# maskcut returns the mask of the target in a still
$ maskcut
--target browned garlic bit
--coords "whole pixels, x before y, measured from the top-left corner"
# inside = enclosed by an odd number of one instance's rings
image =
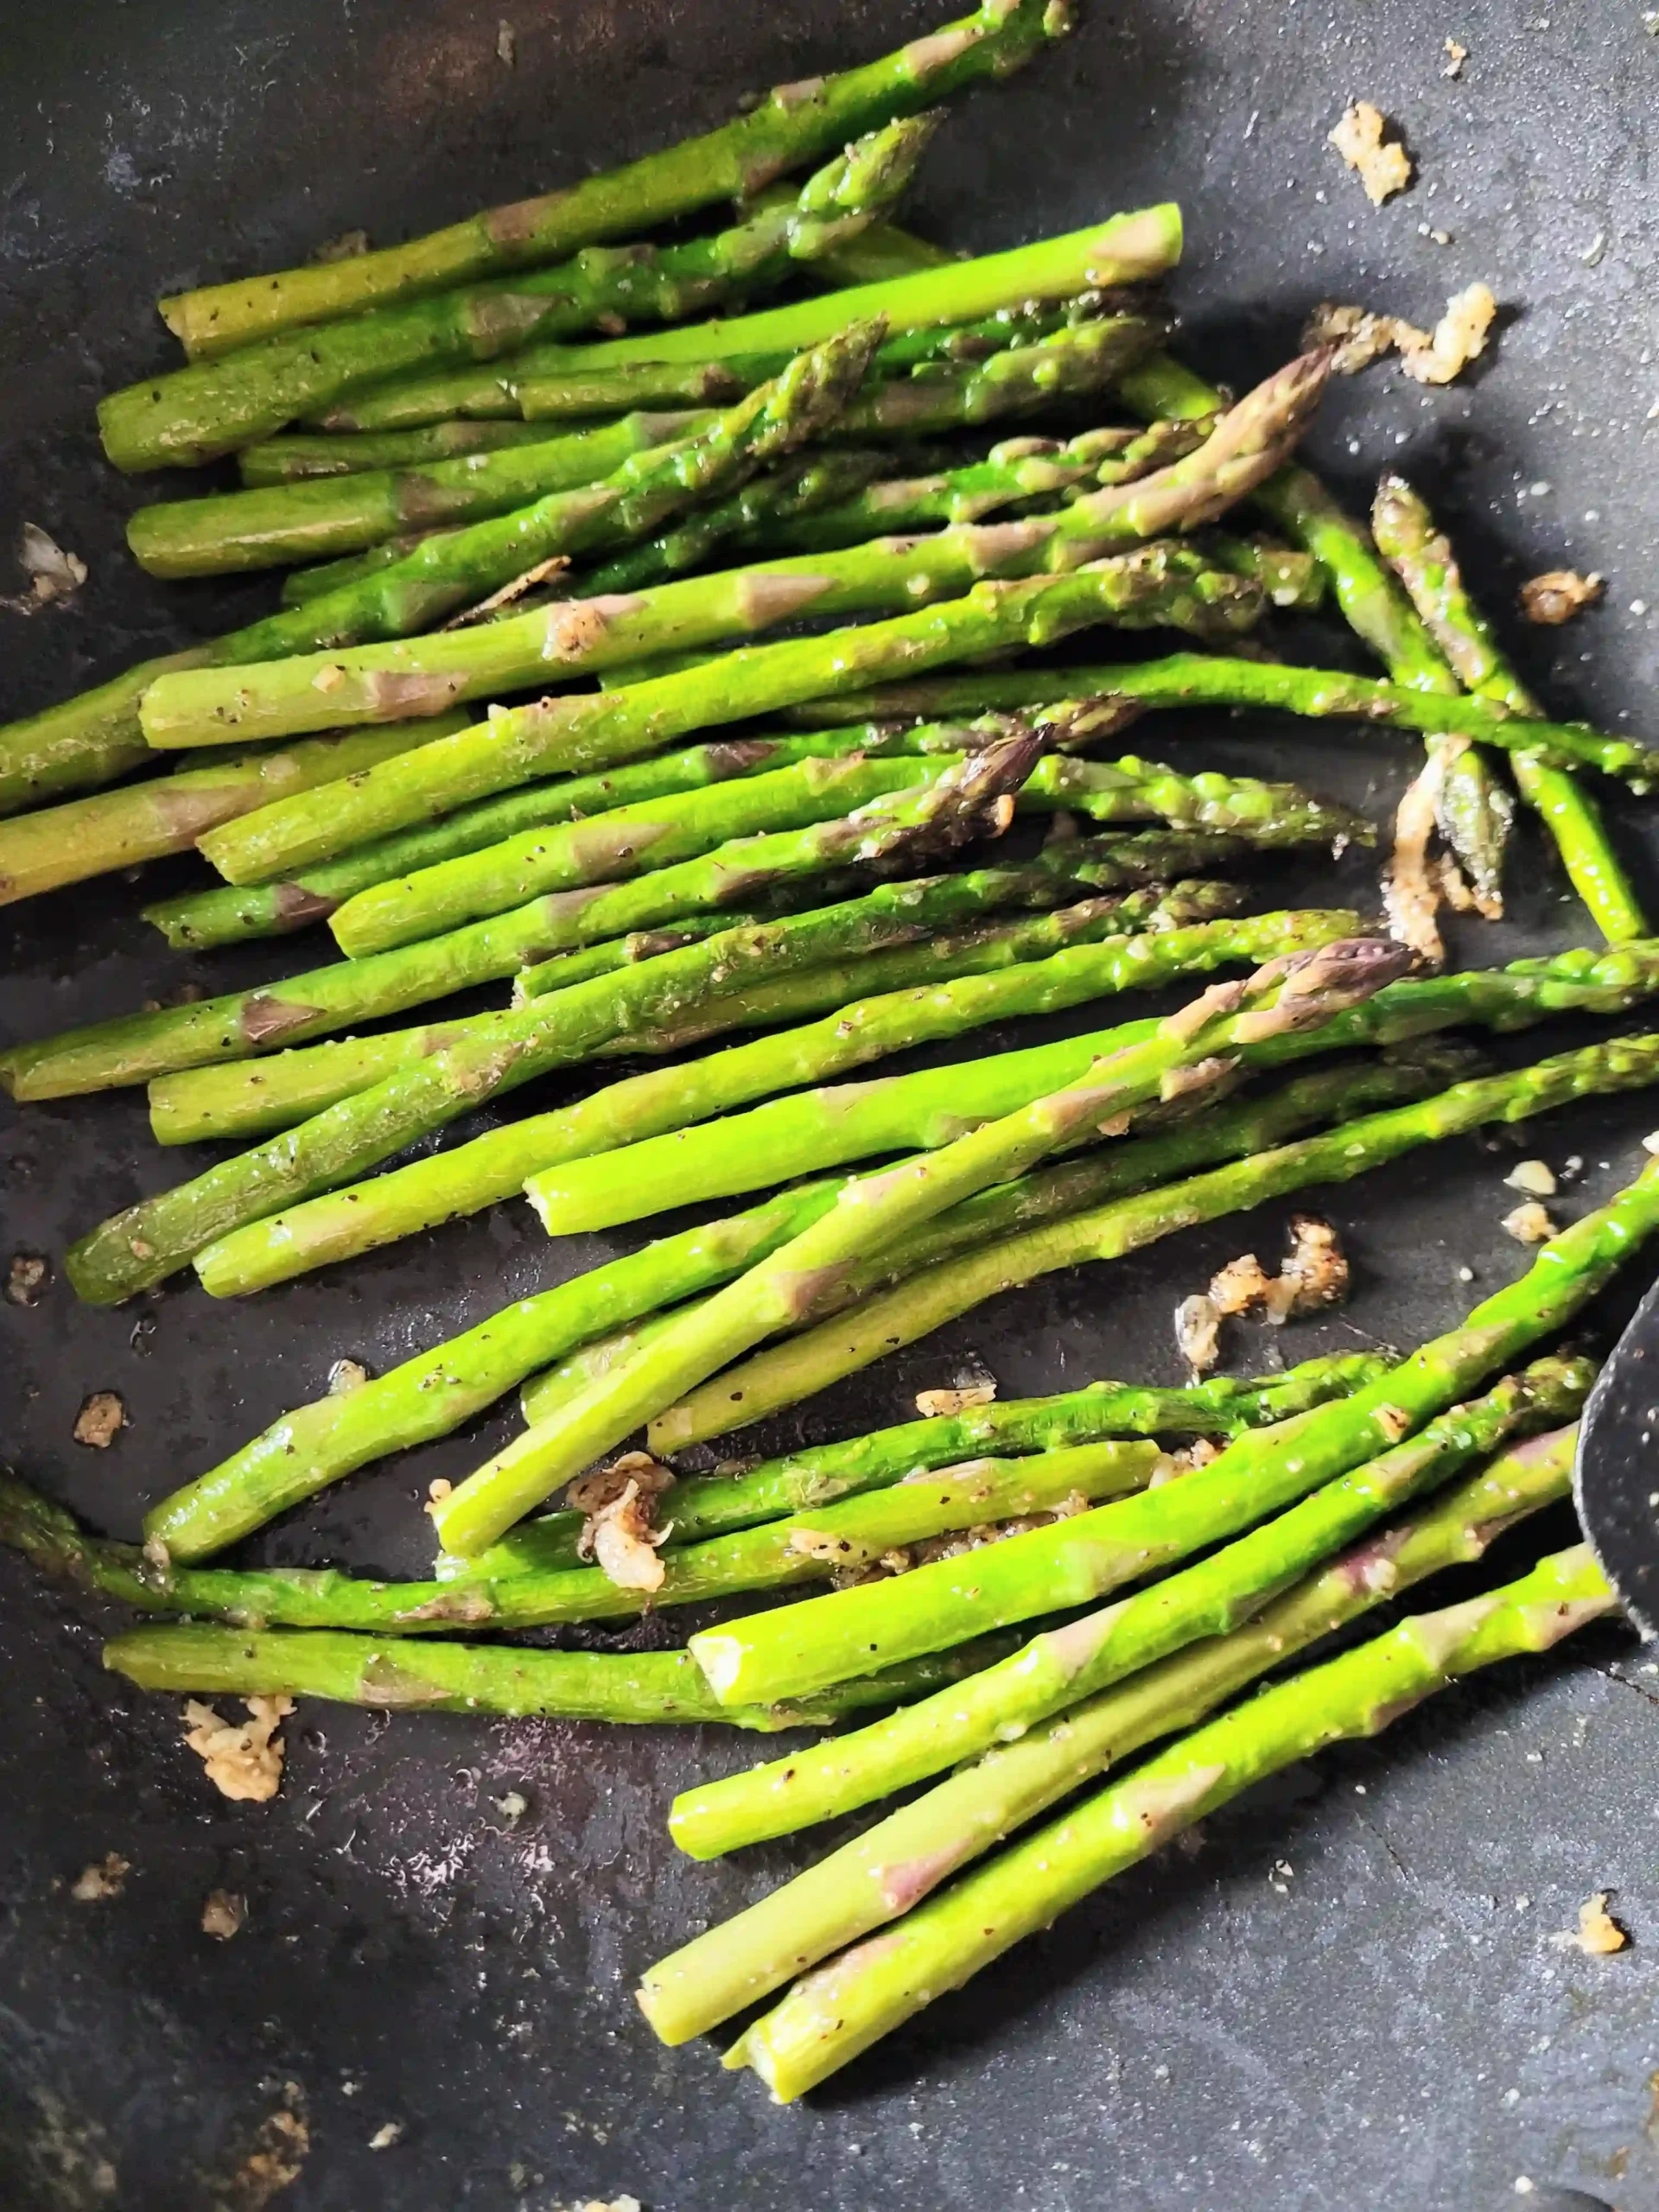
[[[96,1449],[108,1449],[127,1421],[124,1402],[117,1392],[104,1390],[92,1393],[84,1400],[72,1430],[75,1442]]]
[[[635,1451],[569,1485],[566,1502],[588,1516],[577,1545],[581,1556],[592,1559],[615,1586],[649,1592],[660,1588],[665,1573],[657,1550],[671,1531],[671,1523],[659,1529],[652,1524],[658,1498],[674,1484],[674,1472],[644,1452]]]
[[[1222,1314],[1211,1298],[1197,1293],[1182,1300],[1175,1309],[1174,1322],[1177,1348],[1194,1374],[1202,1374],[1215,1363],[1218,1352],[1218,1333]]]
[[[1276,1283],[1269,1288],[1266,1301],[1268,1319],[1277,1324],[1342,1302],[1350,1289],[1351,1270],[1334,1228],[1326,1221],[1311,1215],[1297,1214],[1290,1224],[1291,1247]]]
[[[1431,333],[1401,318],[1332,301],[1319,303],[1304,327],[1304,345],[1333,346],[1332,367],[1337,373],[1351,377],[1391,352],[1398,352],[1404,372],[1416,382],[1437,385],[1452,383],[1467,365],[1483,353],[1497,310],[1497,302],[1488,285],[1477,282],[1448,299],[1446,310]]]
[[[5,1286],[7,1301],[23,1307],[35,1305],[48,1274],[48,1263],[43,1256],[20,1251],[11,1259]]]
[[[102,1902],[119,1897],[131,1863],[111,1851],[102,1861],[87,1864],[71,1887],[70,1896],[78,1902]]]
[[[1602,1891],[1592,1895],[1580,1906],[1577,1929],[1555,1934],[1551,1940],[1557,1947],[1574,1948],[1590,1956],[1611,1955],[1626,1948],[1629,1939],[1624,1930],[1615,1922],[1606,1910],[1609,1892]]]
[[[1413,181],[1413,166],[1403,145],[1398,140],[1384,141],[1385,118],[1371,102],[1356,101],[1345,111],[1326,141],[1357,175],[1370,200],[1379,207],[1392,195],[1404,189]]]
[[[1447,58],[1440,73],[1445,79],[1454,79],[1460,76],[1464,64],[1469,57],[1469,49],[1454,38],[1448,35],[1444,42],[1444,51]]]
[[[228,1941],[239,1933],[245,1921],[246,1910],[245,1900],[242,1896],[219,1888],[209,1892],[204,1903],[200,1923],[201,1931],[219,1941]]]
[[[1556,1233],[1554,1224],[1542,1205],[1534,1198],[1518,1206],[1503,1218],[1501,1225],[1507,1234],[1522,1244],[1535,1244],[1546,1242]]]
[[[237,1801],[265,1802],[276,1796],[281,1783],[285,1751],[278,1732],[283,1719],[295,1709],[290,1696],[252,1696],[245,1700],[251,1719],[245,1724],[224,1721],[213,1707],[192,1698],[184,1704],[185,1744],[203,1759],[207,1777],[224,1796]]]
[[[30,582],[29,592],[0,598],[0,605],[15,613],[32,614],[54,603],[71,600],[88,578],[87,566],[77,555],[65,550],[40,525],[25,521],[21,532],[18,559]]]
[[[927,1390],[917,1394],[914,1402],[918,1414],[926,1418],[955,1416],[965,1411],[993,1402],[997,1395],[997,1384],[993,1379],[962,1387]]]
[[[1583,609],[1599,601],[1605,593],[1605,580],[1597,572],[1583,575],[1567,569],[1541,573],[1525,582],[1520,589],[1521,606],[1527,620],[1536,626],[1554,626],[1563,625]]]
[[[1556,1176],[1542,1160],[1532,1159],[1519,1162],[1503,1179],[1507,1186],[1534,1198],[1542,1198],[1555,1195],[1558,1186]]]

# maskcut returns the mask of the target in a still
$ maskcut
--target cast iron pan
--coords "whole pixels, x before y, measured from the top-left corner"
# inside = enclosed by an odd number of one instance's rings
[[[277,1802],[242,1808],[210,1797],[169,1701],[142,1700],[100,1674],[96,1609],[41,1591],[0,1559],[0,2199],[8,2212],[255,2207],[291,2155],[293,2212],[496,2212],[632,2193],[655,2212],[1228,2209],[1228,2212],[1454,2212],[1512,2202],[1518,2176],[1631,2209],[1658,2205],[1655,1692],[1638,1645],[1618,1628],[1455,1694],[1227,1815],[923,2018],[804,2109],[776,2110],[699,2048],[664,2055],[633,2011],[630,1980],[653,1956],[796,1866],[823,1839],[708,1868],[676,1860],[661,1823],[672,1789],[753,1755],[748,1741],[306,1709]],[[1175,193],[1189,209],[1191,257],[1177,287],[1194,359],[1239,382],[1285,355],[1318,297],[1363,297],[1429,321],[1449,290],[1478,275],[1518,308],[1491,372],[1444,395],[1375,381],[1333,395],[1315,450],[1357,498],[1382,462],[1404,461],[1432,491],[1494,607],[1533,570],[1569,560],[1611,575],[1607,611],[1515,642],[1555,707],[1651,730],[1659,593],[1649,161],[1659,58],[1634,0],[1273,4],[1090,0],[1073,41],[952,122],[928,161],[914,218],[950,245],[991,248]],[[139,493],[99,465],[91,422],[97,394],[173,358],[149,304],[159,290],[297,258],[349,226],[382,243],[713,124],[745,91],[876,52],[937,21],[939,3],[401,0],[4,0],[0,82],[2,533],[33,518],[89,561],[92,579],[73,612],[0,621],[0,711],[12,715],[264,603],[268,588],[160,588],[124,559],[120,523]],[[57,1278],[35,1309],[0,1308],[4,1451],[97,1525],[130,1535],[143,1505],[320,1385],[342,1354],[376,1368],[612,1249],[607,1239],[548,1247],[523,1208],[509,1208],[241,1307],[187,1288],[112,1313],[79,1309]],[[773,1440],[852,1433],[976,1358],[1014,1395],[1107,1374],[1175,1379],[1169,1307],[1225,1255],[1280,1239],[1275,1210],[990,1307],[841,1391]],[[1236,1337],[1241,1363],[1432,1332],[1521,1264],[1498,1226],[1510,1153],[1463,1141],[1332,1197],[1360,1278],[1349,1310],[1282,1343]],[[7,911],[4,1033],[29,1035],[197,983],[281,973],[294,950],[192,963],[158,952],[117,883]],[[34,1107],[3,1128],[6,1248],[45,1252],[189,1163],[156,1156],[136,1096]],[[264,1556],[410,1571],[423,1555],[417,1498],[504,1433],[487,1425],[346,1485],[264,1543]],[[1411,764],[1405,742],[1162,721],[1158,750],[1306,779],[1382,813]],[[1581,1109],[1524,1139],[1556,1164],[1582,1157],[1568,1211],[1622,1181],[1659,1106],[1640,1098]],[[1422,181],[1376,213],[1322,139],[1357,93],[1404,120]],[[1460,948],[1484,961],[1582,936],[1529,827],[1513,870],[1513,918]],[[1602,1887],[1637,1939],[1618,1958],[1589,1961],[1547,1942]],[[81,1398],[118,1389],[132,1423],[106,1454],[70,1440]],[[247,1892],[249,1927],[226,1946],[198,1932],[203,1897],[221,1885]],[[133,1865],[119,1901],[77,1905],[66,1885],[111,1849]],[[1617,809],[1620,832],[1658,896],[1652,812]],[[1440,74],[1448,31],[1470,49],[1460,80]],[[516,29],[516,67],[496,56],[501,14]]]

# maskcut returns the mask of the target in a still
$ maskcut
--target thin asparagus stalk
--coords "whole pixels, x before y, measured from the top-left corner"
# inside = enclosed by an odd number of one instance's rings
[[[951,1256],[1079,1213],[1213,1163],[1268,1149],[1313,1126],[1365,1107],[1422,1097],[1446,1079],[1441,1053],[1314,1071],[1267,1096],[1229,1109],[1200,1114],[1174,1130],[1088,1151],[1080,1159],[1016,1179],[963,1202],[849,1271],[831,1299],[815,1304],[804,1323],[856,1303],[887,1284],[930,1273]],[[573,1398],[587,1379],[612,1367],[666,1325],[669,1317],[659,1315],[583,1348],[524,1388],[522,1402],[527,1423],[543,1423]],[[1452,1053],[1451,1064],[1466,1063],[1467,1056]]]
[[[1477,1668],[1524,1653],[1545,1651],[1578,1628],[1617,1609],[1617,1599],[1585,1546],[1547,1557],[1531,1573],[1487,1595],[1408,1620],[1374,1641],[1274,1687],[1188,1735],[924,1905],[896,1930],[872,1938],[804,1979],[728,2054],[728,2065],[754,2068],[780,2102],[803,2094],[924,2006],[939,1989],[957,1986],[1074,1903],[1262,1778],[1340,1739],[1375,1735],[1426,1696]]]
[[[1370,1116],[1328,1135],[1306,1138],[1141,1199],[1123,1199],[941,1262],[847,1313],[760,1352],[659,1416],[651,1433],[654,1449],[675,1450],[776,1412],[937,1328],[991,1296],[1065,1267],[1121,1256],[1178,1229],[1220,1217],[1316,1182],[1348,1180],[1424,1142],[1438,1141],[1494,1120],[1518,1120],[1580,1096],[1644,1086],[1659,1077],[1656,1039],[1640,1037],[1581,1049],[1517,1071],[1462,1082],[1433,1099]]]
[[[1479,1560],[1497,1534],[1567,1494],[1575,1426],[1529,1440],[1402,1521],[1308,1574],[1255,1616],[1154,1666],[1130,1683],[1071,1700],[1058,1719],[987,1754],[729,1921],[716,1926],[648,1971],[637,1994],[659,2037],[671,2045],[707,2031],[818,1961],[897,1918],[957,1872],[1076,1789],[1155,1739],[1193,1725],[1245,1687],[1322,1637],[1447,1566]],[[1420,1488],[1451,1471],[1435,1466]],[[1386,1491],[1376,1498],[1376,1512],[1389,1510]]]
[[[447,1549],[472,1557],[588,1462],[734,1357],[829,1295],[847,1268],[979,1190],[1011,1178],[1100,1122],[1148,1100],[1214,1079],[1217,1054],[1250,1037],[1315,1029],[1344,1005],[1358,1003],[1401,971],[1402,953],[1379,940],[1349,938],[1273,963],[1239,984],[1214,988],[1145,1041],[1101,1060],[1083,1080],[897,1168],[852,1181],[823,1218],[682,1319],[677,1326],[574,1402],[560,1421],[529,1429],[435,1506],[434,1519]]]
[[[622,1586],[597,1567],[585,1565],[512,1573],[499,1583],[477,1575],[443,1582],[372,1580],[335,1571],[270,1568],[249,1572],[149,1564],[141,1548],[90,1540],[73,1529],[56,1539],[57,1567],[143,1610],[218,1618],[257,1630],[276,1626],[352,1630],[400,1637],[479,1628],[521,1629],[567,1622],[621,1619],[657,1607],[826,1580],[843,1569],[880,1561],[903,1548],[951,1534],[1069,1508],[1072,1500],[1118,1497],[1144,1486],[1167,1460],[1156,1443],[1113,1440],[1011,1460],[982,1459],[766,1524],[664,1552],[662,1583],[652,1591]],[[0,1477],[0,1536],[48,1566],[54,1544],[37,1537],[42,1502]]]
[[[270,1133],[310,1117],[446,1043],[463,1039],[471,1025],[459,1021],[324,1043],[248,1062],[188,1071],[154,1080],[149,1086],[150,1126],[158,1141],[168,1144]],[[942,978],[1007,969],[1065,948],[1122,939],[1126,931],[1185,929],[1205,918],[1235,914],[1244,901],[1234,886],[1203,881],[1146,888],[1120,899],[1089,898],[1033,916],[989,922],[950,939],[931,939],[908,956]],[[537,966],[537,999],[638,959],[652,958],[760,917],[723,909],[562,955]],[[625,1034],[600,1049],[602,1055],[660,1056],[734,1027],[763,1026],[776,1011],[768,993],[753,1014],[741,997],[716,1000],[690,1029]],[[810,998],[791,995],[785,1014],[841,1005],[846,997],[836,970],[825,967],[801,979]],[[1029,905],[1065,894],[1062,879],[1046,885],[1033,880]],[[1174,961],[1201,956],[1202,939],[1167,949]]]
[[[1562,1322],[1659,1220],[1659,1166],[1649,1168],[1611,1203],[1545,1244],[1529,1274],[1478,1306],[1465,1322],[1345,1402],[1305,1414],[1287,1435],[1236,1439],[1211,1465],[1137,1502],[1095,1510],[1058,1530],[1019,1537],[976,1558],[968,1574],[947,1560],[905,1578],[901,1603],[870,1605],[874,1591],[848,1590],[766,1617],[754,1617],[693,1638],[690,1645],[720,1694],[753,1702],[757,1682],[828,1680],[980,1632],[986,1624],[1084,1604],[1263,1520],[1388,1446],[1461,1398]],[[1650,1066],[1659,1045],[1647,1040]]]
[[[197,466],[267,435],[346,393],[412,367],[495,357],[531,340],[588,330],[616,316],[653,321],[696,313],[728,299],[742,285],[772,283],[891,203],[906,186],[939,119],[938,112],[890,124],[853,143],[810,177],[791,205],[749,213],[734,227],[676,246],[594,252],[531,275],[447,292],[291,334],[281,334],[112,393],[97,409],[107,458],[123,470]]]
[[[798,359],[689,442],[636,454],[596,485],[551,495],[516,513],[427,537],[402,560],[350,584],[162,660],[146,662],[55,709],[0,729],[0,810],[12,811],[58,791],[105,781],[150,756],[138,716],[139,700],[159,675],[183,666],[237,666],[409,633],[517,579],[537,563],[584,546],[613,549],[658,527],[670,513],[709,491],[722,490],[833,416],[858,383],[877,330],[860,325]],[[325,715],[319,728],[343,727]]]
[[[982,77],[1010,73],[1069,28],[1069,18],[1035,0],[988,6],[874,62],[826,78],[778,88],[752,111],[715,130],[555,193],[486,213],[402,245],[347,259],[199,289],[162,301],[160,312],[193,359],[210,357],[272,332],[321,322],[504,270],[536,267],[596,240],[645,232],[674,218],[725,199],[745,200],[781,175],[841,147],[849,138],[930,105]]]
[[[1373,535],[1462,683],[1471,692],[1497,700],[1517,713],[1536,715],[1541,708],[1507,660],[1481,613],[1468,595],[1453,550],[1419,494],[1399,475],[1384,474],[1372,510]],[[1512,761],[1517,787],[1550,830],[1570,880],[1608,943],[1622,943],[1647,935],[1647,924],[1627,876],[1611,845],[1595,800],[1574,778],[1538,754],[1517,752]]]
[[[553,493],[601,481],[632,455],[677,442],[708,427],[714,416],[703,410],[629,414],[616,422],[481,456],[474,451],[421,467],[406,467],[149,505],[137,509],[128,524],[128,543],[140,565],[154,575],[176,577],[243,571],[358,552],[404,532],[424,532],[458,522],[504,513]]]
[[[1261,582],[1274,607],[1306,611],[1319,608],[1324,602],[1327,576],[1323,566],[1307,551],[1278,544],[1258,537],[1244,537],[1213,529],[1203,534],[1201,543],[1219,566]],[[1154,430],[1169,434],[1181,427],[1174,423],[1153,425]]]
[[[949,877],[886,887],[864,897],[768,924],[727,930],[697,944],[599,977],[521,1010],[483,1017],[443,1051],[394,1074],[287,1134],[114,1217],[79,1242],[65,1260],[69,1278],[92,1302],[112,1302],[180,1268],[215,1237],[374,1166],[423,1132],[437,1128],[493,1096],[647,1026],[665,1027],[757,975],[797,972],[857,950],[914,939],[929,910],[950,912]],[[1026,755],[1013,746],[980,757],[928,794],[947,844],[950,823],[993,805],[1000,778],[1018,772]],[[894,832],[907,842],[918,834],[913,820]]]
[[[0,823],[0,905],[12,902],[190,848],[203,832],[277,798],[355,772],[430,734],[432,724],[392,726],[302,740],[282,748],[216,759],[207,767],[187,766],[136,785],[69,801]],[[448,718],[451,730],[464,726],[466,716],[455,711]]]
[[[340,948],[354,959],[429,938],[476,918],[505,912],[527,898],[645,871],[678,874],[673,863],[708,853],[709,868],[736,874],[747,898],[752,882],[766,888],[784,870],[857,863],[857,832],[848,832],[845,847],[823,820],[936,779],[954,758],[880,760],[861,750],[849,759],[813,760],[696,793],[678,793],[613,809],[598,821],[584,820],[563,829],[538,826],[501,842],[363,890],[336,912],[329,925]],[[1154,822],[1232,835],[1254,848],[1368,842],[1372,833],[1364,817],[1291,785],[1202,771],[1192,777],[1134,755],[1105,763],[1051,756],[1038,760],[1016,797],[1017,811],[1046,814],[1059,810],[1099,823]],[[1065,742],[1072,731],[1087,731],[1094,710],[1089,702],[1059,705],[1038,725],[1005,717],[994,730],[977,729],[976,747],[1040,728],[1044,743]],[[933,753],[937,730],[911,736],[918,752]],[[794,846],[785,845],[770,830],[795,832]]]
[[[159,747],[282,734],[313,726],[324,693],[331,716],[382,721],[546,681],[550,666],[568,673],[635,664],[662,654],[753,634],[809,607],[818,619],[845,613],[901,612],[922,601],[967,591],[979,578],[1073,568],[1162,527],[1190,526],[1219,510],[1244,479],[1289,444],[1316,397],[1321,373],[1294,366],[1253,392],[1192,452],[1134,485],[1104,486],[1063,516],[999,525],[962,524],[936,536],[889,539],[632,593],[567,602],[389,651],[346,651],[356,639],[323,636],[302,669],[270,667],[232,683],[212,678],[189,684],[158,683],[144,699],[145,734]],[[1037,346],[935,379],[922,394],[936,410],[948,397],[954,421],[1011,400],[1036,404],[1070,386],[1093,389],[1147,339],[1144,317],[1082,325]],[[454,569],[465,547],[506,525],[481,524],[427,541],[410,559]],[[910,384],[883,388],[906,399],[924,387]],[[299,640],[290,639],[273,658],[291,658]],[[352,594],[343,588],[333,604],[349,606]]]
[[[418,467],[455,457],[546,442],[551,434],[550,425],[514,421],[474,421],[456,418],[435,422],[420,428],[350,435],[284,434],[240,449],[236,458],[242,485],[252,489],[372,471]],[[643,411],[632,397],[613,411],[623,414]],[[581,430],[606,428],[603,421],[577,425]],[[718,394],[721,400],[738,396],[737,386]],[[613,410],[591,410],[603,416]]]
[[[1261,487],[1256,503],[1295,543],[1317,556],[1329,574],[1338,606],[1354,632],[1376,652],[1395,684],[1437,695],[1458,696],[1461,686],[1437,638],[1382,560],[1364,525],[1346,513],[1310,470],[1289,466]],[[1513,803],[1479,752],[1446,741],[1470,733],[1456,729],[1429,734],[1427,750],[1439,765],[1437,817],[1442,836],[1467,874],[1483,906],[1501,912],[1502,861],[1513,815]],[[1132,404],[1158,418],[1204,414],[1213,410],[1218,395],[1166,355],[1142,365],[1135,385],[1122,387]]]
[[[925,945],[889,952],[841,969],[822,963],[813,973],[741,991],[696,1012],[678,1039],[666,1031],[662,1048],[733,1027],[822,1013],[829,1017],[802,1028],[679,1067],[651,1071],[574,1106],[493,1132],[461,1147],[302,1206],[296,1205],[200,1250],[198,1274],[212,1295],[238,1295],[518,1193],[527,1173],[581,1151],[601,1149],[634,1132],[653,1133],[769,1092],[811,1073],[849,1067],[927,1034],[950,1034],[1002,1013],[1165,980],[1319,942],[1353,926],[1352,914],[1296,912],[1262,918],[1222,929],[1195,925],[1108,942],[1098,962],[1056,966],[1017,957],[1011,982],[1001,944],[981,939],[940,959]],[[950,982],[918,990],[928,969],[962,982],[985,980],[988,988],[956,989]],[[880,1004],[896,987],[904,1000]]]

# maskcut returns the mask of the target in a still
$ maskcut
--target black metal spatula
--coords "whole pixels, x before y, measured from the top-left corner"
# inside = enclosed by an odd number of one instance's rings
[[[1659,1637],[1659,1281],[1647,1294],[1589,1395],[1582,1419],[1573,1482],[1576,1503],[1585,1534],[1633,1622],[1646,1638]]]

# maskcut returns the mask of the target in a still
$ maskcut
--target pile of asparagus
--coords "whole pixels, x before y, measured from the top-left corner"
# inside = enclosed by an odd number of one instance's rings
[[[999,255],[954,261],[887,221],[952,93],[1022,65],[1067,28],[1058,0],[987,0],[975,15],[874,64],[779,92],[707,137],[409,245],[164,301],[190,362],[104,402],[105,450],[124,470],[237,461],[243,488],[141,507],[131,549],[158,577],[286,569],[277,612],[0,731],[0,899],[196,849],[220,880],[144,906],[159,941],[189,952],[327,928],[340,955],[251,989],[137,1013],[0,1050],[0,1081],[22,1102],[145,1083],[157,1141],[240,1147],[88,1230],[65,1262],[81,1298],[114,1304],[191,1268],[212,1296],[238,1297],[524,1194],[552,1236],[734,1199],[741,1205],[521,1300],[351,1391],[297,1408],[153,1507],[141,1547],[92,1536],[13,1478],[0,1484],[0,1541],[166,1624],[115,1637],[107,1663],[145,1688],[774,1729],[887,1717],[679,1801],[675,1840],[709,1856],[957,1771],[795,1882],[651,1972],[640,1996],[657,2031],[677,2043],[795,1982],[732,2054],[792,2097],[1094,1885],[1263,1773],[1496,1658],[1542,1648],[1612,1603],[1581,1553],[1230,1703],[1287,1657],[1562,1496],[1589,1364],[1545,1349],[1659,1221],[1659,1166],[1545,1248],[1526,1277],[1408,1360],[1312,1360],[1283,1376],[1164,1390],[1122,1384],[919,1422],[725,1473],[674,1472],[678,1456],[793,1405],[1003,1291],[1470,1131],[1659,1080],[1659,1035],[1617,1035],[1497,1070],[1473,1040],[1570,1013],[1624,1014],[1659,993],[1659,950],[1606,836],[1585,772],[1649,787],[1659,752],[1541,712],[1509,666],[1422,500],[1389,478],[1367,529],[1294,459],[1331,368],[1316,349],[1234,401],[1175,362],[1155,285],[1179,257],[1179,213],[1160,206]],[[1547,825],[1605,946],[1449,975],[1344,908],[1259,910],[1262,856],[1372,840],[1368,820],[1304,789],[1109,750],[1138,716],[1198,704],[1380,724],[1421,734],[1449,885],[1497,912],[1514,786]],[[518,1389],[524,1430],[430,1508],[441,1549],[424,1581],[218,1564],[226,1548],[356,1471],[457,1427]],[[851,1578],[852,1583],[644,1655],[458,1640]],[[904,1049],[1165,985],[1188,988],[1180,1009],[909,1074],[843,1079]],[[551,1502],[642,1431],[652,1457],[616,1461],[613,1490],[639,1516],[630,1572],[592,1562],[598,1507]],[[643,1061],[572,1102],[398,1157],[556,1070]],[[1369,678],[1284,658],[1327,594],[1384,672]],[[1046,649],[1096,628],[1179,632],[1179,649],[1086,663]],[[963,1871],[1107,1767],[1168,1739],[1127,1777]],[[344,1033],[509,982],[509,1006]],[[730,198],[732,225],[659,245],[651,231]],[[1191,1472],[1166,1447],[1185,1438],[1225,1447]]]

